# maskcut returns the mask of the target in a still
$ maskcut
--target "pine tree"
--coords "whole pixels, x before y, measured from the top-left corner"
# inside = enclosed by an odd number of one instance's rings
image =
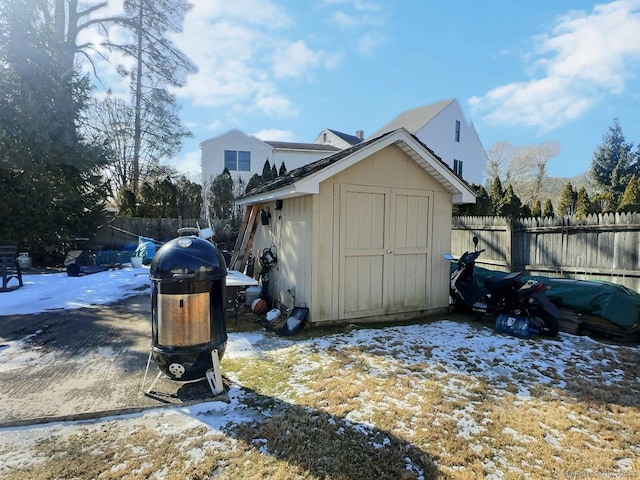
[[[521,216],[522,203],[518,196],[515,193],[511,184],[509,184],[505,190],[504,197],[499,210],[499,215],[504,216],[510,218],[517,218]]]
[[[592,157],[591,169],[590,170],[591,175],[598,185],[606,192],[611,192],[615,199],[620,199],[627,185],[637,166],[637,155],[632,152],[633,148],[633,144],[627,143],[617,118],[615,118],[613,123],[608,132],[603,138],[603,143],[597,148]]]
[[[542,209],[542,216],[543,218],[548,217],[552,218],[556,216],[554,210],[553,205],[550,199],[547,198]]]
[[[284,161],[282,161],[278,174],[278,176],[284,176],[287,174],[287,170]]]
[[[471,186],[477,193],[476,202],[475,204],[453,205],[453,216],[480,216],[493,215],[491,201],[485,188],[479,185],[473,184]]]
[[[207,194],[209,206],[209,211],[216,219],[227,219],[231,218],[233,201],[233,180],[229,171],[226,167],[222,173],[213,179],[211,186]]]
[[[271,165],[268,159],[267,159],[264,164],[263,166],[262,175],[261,175],[263,183],[267,183],[271,181],[275,178],[273,175],[273,171],[271,167]]]
[[[569,216],[574,214],[576,210],[576,206],[577,194],[573,188],[571,182],[567,182],[560,197],[558,208],[559,215],[565,216]]]
[[[261,176],[257,174],[253,174],[253,175],[248,181],[245,189],[245,193],[247,193],[263,184],[262,178]]]
[[[581,220],[583,218],[591,212],[591,202],[588,193],[583,185],[579,190],[576,197],[576,205],[575,212],[577,220]]]
[[[638,178],[634,175],[629,182],[625,190],[620,203],[617,209],[618,212],[640,212],[640,178]]]
[[[490,190],[489,195],[491,201],[492,207],[492,213],[495,215],[499,215],[499,211],[501,210],[502,201],[503,203],[504,192],[501,181],[499,177],[495,177]]]
[[[540,217],[542,214],[542,205],[540,199],[537,199],[534,203],[534,204],[531,210],[531,216],[534,217]]]

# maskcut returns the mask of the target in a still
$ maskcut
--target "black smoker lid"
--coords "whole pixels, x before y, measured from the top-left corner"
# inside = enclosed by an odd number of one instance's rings
[[[227,274],[225,261],[215,245],[204,239],[193,235],[185,235],[171,240],[163,245],[155,254],[150,265],[150,276],[151,280],[180,281],[188,280],[217,279],[224,278]]]

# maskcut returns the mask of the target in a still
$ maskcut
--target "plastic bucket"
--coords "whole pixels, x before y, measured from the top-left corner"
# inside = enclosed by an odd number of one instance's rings
[[[262,290],[260,286],[248,286],[245,292],[245,305],[250,306],[254,300],[260,297],[261,293]]]
[[[142,266],[143,258],[141,257],[131,257],[131,261],[132,267],[137,268],[141,268]]]

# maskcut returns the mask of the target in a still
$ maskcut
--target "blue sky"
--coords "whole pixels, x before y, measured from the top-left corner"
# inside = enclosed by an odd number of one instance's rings
[[[367,136],[405,110],[447,98],[456,97],[477,130],[485,149],[502,140],[521,147],[557,140],[561,152],[547,164],[550,176],[575,176],[588,170],[593,152],[617,117],[628,142],[640,144],[640,0],[601,2],[585,0],[487,1],[377,0],[192,0],[193,7],[186,17],[183,33],[175,37],[175,43],[197,64],[200,72],[189,77],[185,87],[175,92],[182,106],[181,117],[195,137],[185,141],[183,151],[170,163],[199,181],[200,142],[235,128],[267,140],[312,142],[324,127],[352,134],[361,129]]]

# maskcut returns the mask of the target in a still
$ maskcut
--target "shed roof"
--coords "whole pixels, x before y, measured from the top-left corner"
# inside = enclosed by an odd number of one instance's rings
[[[239,197],[236,202],[241,205],[246,205],[311,194],[318,194],[320,183],[361,160],[390,145],[397,145],[420,166],[436,179],[452,193],[454,203],[475,203],[476,194],[468,184],[454,173],[452,169],[431,150],[416,137],[408,132],[405,128],[400,128],[375,138],[364,141],[352,147],[339,151],[334,154],[291,171],[286,174]]]
[[[421,128],[435,117],[442,110],[451,103],[455,101],[455,98],[450,98],[405,111],[373,133],[370,138],[377,137],[385,133],[401,128],[407,129],[410,133],[415,134]]]

